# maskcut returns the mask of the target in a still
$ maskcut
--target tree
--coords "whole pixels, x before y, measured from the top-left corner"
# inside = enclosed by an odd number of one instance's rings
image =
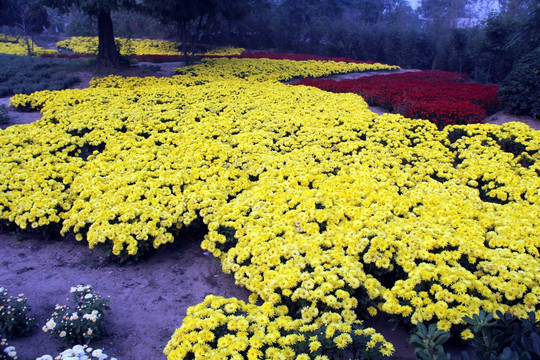
[[[385,0],[384,6],[384,10],[382,14],[382,20],[387,23],[398,27],[402,29],[410,28],[418,26],[417,18],[410,4],[407,0]]]
[[[499,92],[502,101],[505,107],[509,112],[520,115],[528,115],[537,119],[540,118],[540,47],[525,56],[517,62],[510,73],[504,80]]]
[[[44,6],[38,0],[6,0],[3,9],[4,9],[3,24],[15,26],[21,31],[25,39],[28,56],[31,56],[33,51],[31,39],[34,34],[42,32],[44,28],[49,27],[48,14]]]
[[[419,8],[421,15],[427,20],[431,22],[434,26],[446,28],[451,27],[456,27],[458,23],[458,18],[467,16],[467,6],[471,0],[422,0]]]
[[[111,18],[111,12],[118,9],[135,5],[135,0],[44,0],[46,6],[54,7],[65,13],[69,12],[72,8],[77,8],[91,16],[97,18],[98,30],[98,65],[111,65],[117,67],[121,66],[122,64],[118,49],[117,50],[114,38],[113,24]]]
[[[189,53],[194,53],[196,45],[201,36],[203,29],[209,27],[212,21],[216,20],[220,15],[223,19],[237,19],[247,14],[249,7],[256,1],[250,0],[165,0],[159,1],[145,0],[142,7],[153,14],[165,24],[175,23],[180,34],[182,45],[182,52],[189,61]]]
[[[499,6],[502,14],[507,17],[517,20],[523,20],[529,14],[529,10],[535,6],[535,3],[537,7],[537,1],[533,0],[499,0]]]

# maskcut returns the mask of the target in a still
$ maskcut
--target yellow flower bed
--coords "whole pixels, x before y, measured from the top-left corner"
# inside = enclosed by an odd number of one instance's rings
[[[141,39],[137,39],[115,38],[116,45],[122,55],[182,55],[181,48],[181,43],[163,40]],[[98,37],[73,37],[56,43],[58,48],[68,49],[77,54],[97,54],[98,50]],[[242,48],[226,47],[212,50],[206,53],[212,55],[238,55],[246,50]]]
[[[115,38],[116,45],[122,55],[180,55],[180,43],[161,40],[143,39],[137,39]],[[78,54],[97,54],[98,50],[98,37],[73,37],[69,39],[61,41],[56,44],[58,48],[68,49]]]
[[[23,38],[16,38],[12,36],[8,36],[7,39],[8,41],[6,42],[4,37],[0,35],[0,53],[14,55],[28,55],[26,40]],[[42,54],[56,54],[58,51],[51,49],[45,49],[38,46],[30,39],[29,39],[32,55],[38,56]]]
[[[201,246],[220,259],[224,270],[263,301],[267,310],[231,300],[208,299],[192,310],[165,350],[171,359],[181,359],[189,353],[197,358],[218,358],[230,354],[264,351],[265,356],[316,358],[322,349],[316,343],[301,353],[303,329],[320,330],[335,348],[347,347],[354,335],[358,310],[380,311],[417,321],[432,322],[447,330],[478,310],[509,312],[520,317],[534,310],[539,317],[540,275],[540,179],[540,134],[523,124],[453,126],[440,131],[429,121],[408,119],[392,114],[378,116],[368,110],[363,98],[353,94],[334,94],[308,87],[290,87],[276,81],[332,70],[343,63],[310,62],[278,63],[247,59],[218,59],[183,70],[172,79],[124,79],[116,76],[95,81],[90,89],[40,93],[12,98],[13,105],[42,106],[43,119],[35,124],[11,127],[0,132],[0,218],[17,223],[21,228],[58,224],[92,247],[101,243],[112,244],[113,253],[135,253],[173,241],[175,232],[200,216],[209,228]],[[230,329],[235,335],[215,330],[239,321],[238,316],[245,317],[247,329]],[[383,356],[391,353],[391,347],[381,340],[378,349]],[[272,334],[262,345],[251,339]],[[228,302],[241,309],[239,313],[226,310]],[[290,333],[280,323],[288,321],[292,318]],[[339,330],[326,324],[341,324]]]
[[[258,59],[218,58],[216,59],[206,59],[200,64],[175,69],[175,73],[179,75],[186,75],[189,81],[196,79],[202,82],[210,82],[216,79],[231,78],[239,78],[254,81],[287,81],[297,77],[306,78],[313,78],[329,76],[336,74],[380,70],[398,70],[399,66],[393,66],[377,63],[372,64],[360,63],[351,63],[328,61],[322,61],[310,60],[306,61],[263,59]]]
[[[246,49],[242,48],[230,47],[220,47],[206,52],[205,55],[217,55],[221,56],[236,55],[241,55]]]

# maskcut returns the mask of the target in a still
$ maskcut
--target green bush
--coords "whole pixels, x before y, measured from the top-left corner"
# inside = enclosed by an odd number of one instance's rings
[[[104,311],[109,309],[108,305],[109,299],[103,299],[101,295],[93,291],[90,285],[78,285],[70,289],[73,296],[73,306],[63,305],[56,305],[55,311],[42,329],[45,332],[50,332],[50,334],[69,345],[82,344],[87,344],[101,335],[101,324],[103,319]]]
[[[506,110],[517,115],[527,115],[536,118],[540,118],[540,48],[537,49],[528,54],[516,63],[509,75],[505,78],[499,92],[499,94]]]
[[[527,360],[540,359],[540,322],[536,320],[535,313],[531,312],[528,318],[518,318],[508,314],[503,314],[498,310],[496,315],[482,311],[478,314],[474,314],[471,318],[467,316],[463,319],[468,326],[462,333],[462,338],[467,339],[467,343],[475,349],[473,356],[467,352],[462,352],[461,360],[477,359],[482,360]],[[446,360],[451,358],[444,350],[444,344],[451,337],[450,333],[437,329],[436,324],[432,324],[427,327],[422,323],[418,323],[416,333],[412,334],[408,341],[414,348],[418,359],[427,360]]]
[[[31,310],[28,304],[22,293],[15,297],[8,296],[8,290],[0,286],[0,337],[11,338],[18,336],[25,335],[31,332],[34,324],[34,319],[27,316],[28,312]]]

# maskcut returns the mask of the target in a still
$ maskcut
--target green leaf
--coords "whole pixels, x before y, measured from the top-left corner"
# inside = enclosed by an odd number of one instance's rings
[[[445,343],[446,343],[451,336],[451,334],[447,332],[444,332],[444,333],[437,337],[434,341],[435,345],[441,345]]]
[[[426,338],[428,333],[426,326],[422,323],[421,322],[417,324],[417,334],[418,334],[423,337],[421,338]]]

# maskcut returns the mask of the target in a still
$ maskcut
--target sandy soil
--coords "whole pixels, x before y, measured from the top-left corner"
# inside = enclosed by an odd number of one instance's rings
[[[513,115],[502,111],[489,116],[484,122],[488,123],[500,125],[504,123],[515,121],[524,123],[531,127],[531,128],[536,130],[540,130],[540,120],[530,117]]]
[[[111,309],[106,315],[104,322],[105,337],[90,345],[104,349],[105,353],[120,360],[151,359],[165,359],[162,351],[175,329],[180,326],[188,307],[200,303],[208,293],[247,300],[249,292],[235,285],[233,278],[223,273],[218,261],[199,247],[201,239],[193,236],[183,238],[179,242],[159,250],[147,259],[122,266],[107,261],[99,250],[90,250],[84,243],[80,243],[71,238],[52,241],[43,239],[31,232],[0,228],[0,286],[5,286],[13,297],[22,292],[27,298],[39,325],[30,336],[11,340],[10,344],[16,346],[20,359],[33,359],[46,353],[54,355],[63,349],[63,345],[40,330],[53,311],[55,304],[67,304],[70,287],[79,284],[91,284],[95,290],[104,296],[110,296]],[[392,326],[383,315],[367,322],[386,336],[396,347],[395,359],[415,359],[413,349],[406,341],[408,334],[404,329],[392,330]],[[160,70],[151,74],[148,69],[134,68],[125,70],[123,76],[171,76],[178,63],[158,64]],[[510,121],[522,121],[539,130],[540,122],[532,118],[518,117],[501,112],[489,117],[488,122],[499,124]],[[41,117],[41,113],[21,113],[9,110],[10,123],[2,127],[33,122]],[[82,80],[73,88],[86,88],[94,75],[88,71],[75,74]],[[380,115],[387,111],[376,107],[369,108]],[[9,98],[0,98],[0,104],[9,104]]]

